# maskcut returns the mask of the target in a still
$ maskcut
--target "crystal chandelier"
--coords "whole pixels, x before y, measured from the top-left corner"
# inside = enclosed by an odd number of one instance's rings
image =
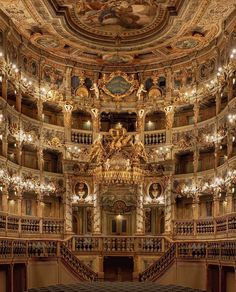
[[[50,195],[51,193],[55,193],[56,189],[55,185],[51,182],[46,184],[47,183],[40,183],[38,180],[34,179],[26,178],[24,179],[20,176],[15,174],[11,176],[7,170],[2,168],[0,170],[0,183],[3,185],[11,187],[11,188],[16,189],[23,191],[34,191],[41,194],[46,195]]]

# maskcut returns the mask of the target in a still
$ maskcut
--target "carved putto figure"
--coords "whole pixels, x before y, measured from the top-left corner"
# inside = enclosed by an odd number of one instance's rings
[[[142,93],[146,93],[147,92],[144,88],[144,84],[141,83],[138,89],[137,94],[138,101],[140,101],[142,97]]]
[[[96,98],[99,99],[100,95],[99,89],[97,83],[93,83],[93,86],[89,89],[92,91],[94,91]]]

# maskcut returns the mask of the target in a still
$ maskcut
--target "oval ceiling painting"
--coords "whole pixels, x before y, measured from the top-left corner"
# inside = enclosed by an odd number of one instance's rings
[[[129,30],[134,30],[141,29],[148,25],[152,23],[157,13],[158,6],[155,0],[90,0],[78,0],[75,8],[75,12],[77,16],[84,25],[98,29],[102,31],[115,32],[121,32]]]

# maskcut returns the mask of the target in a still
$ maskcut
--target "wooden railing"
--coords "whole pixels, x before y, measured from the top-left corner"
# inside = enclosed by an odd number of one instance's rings
[[[140,274],[140,278],[139,276],[140,281],[153,281],[162,275],[170,266],[174,261],[175,259],[176,249],[176,245],[174,244],[172,244],[166,252],[153,264]]]
[[[50,235],[64,235],[64,219],[44,218],[25,216],[23,217],[15,215],[11,215],[6,213],[0,213],[0,234],[6,236],[14,236],[22,234],[22,236],[33,235],[39,235],[43,234]]]
[[[230,237],[236,234],[236,213],[231,213],[233,214],[228,214],[224,216],[220,217],[211,218],[194,220],[173,220],[173,236],[179,238],[179,237],[198,236],[215,236],[220,237],[221,235],[224,237]]]
[[[69,240],[67,241],[67,245],[73,252],[80,253],[88,252],[115,253],[161,253],[165,252],[169,247],[170,243],[165,237],[159,236],[148,236],[144,237],[140,236],[74,236]]]
[[[166,252],[155,262],[149,267],[140,274],[140,281],[153,281],[160,277],[172,264],[176,259],[187,260],[198,260],[217,261],[221,262],[224,261],[231,262],[235,263],[236,259],[236,241],[234,240],[222,241],[202,241],[174,242]]]
[[[61,259],[63,263],[79,280],[90,281],[95,281],[98,279],[98,275],[86,265],[82,262],[66,247],[64,242],[53,240],[38,240],[4,239],[0,239],[0,261],[16,260],[19,259],[27,261],[32,258],[43,258],[56,257]]]
[[[64,263],[70,270],[81,278],[81,280],[91,281],[95,281],[99,278],[98,277],[97,273],[96,273],[77,258],[64,244],[61,244],[60,247],[60,256]]]

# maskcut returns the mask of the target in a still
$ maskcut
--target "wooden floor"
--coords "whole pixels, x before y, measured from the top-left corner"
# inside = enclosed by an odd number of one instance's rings
[[[187,292],[202,292],[202,290],[187,288],[179,286],[169,285],[165,286],[159,285],[155,283],[150,283],[128,282],[94,282],[90,283],[86,282],[81,283],[68,285],[58,285],[46,287],[30,289],[29,288],[28,292],[57,292],[55,291],[62,292],[81,292],[110,292],[154,292],[163,291],[168,292],[182,292],[180,291]]]

